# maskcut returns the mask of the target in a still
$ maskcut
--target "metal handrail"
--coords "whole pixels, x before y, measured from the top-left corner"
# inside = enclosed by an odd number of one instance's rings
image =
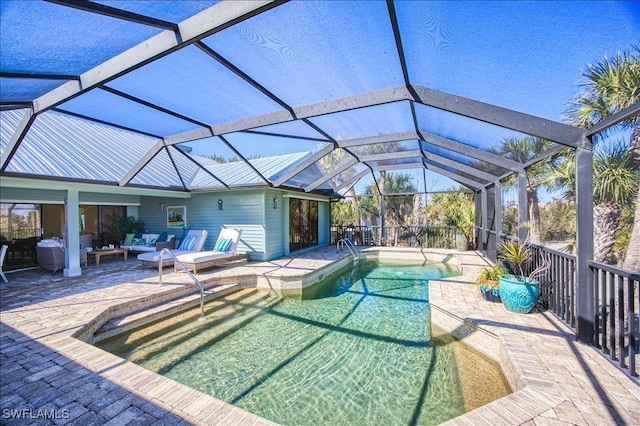
[[[169,254],[174,260],[191,278],[194,282],[200,289],[201,296],[200,299],[200,303],[201,315],[198,319],[199,321],[203,321],[207,318],[204,313],[204,289],[201,283],[188,269],[182,262],[178,260],[176,256],[169,250],[169,249],[165,248],[160,251],[158,268],[159,272],[159,284],[162,285],[163,256],[165,252]]]
[[[342,242],[342,245],[347,247],[349,250],[354,259],[354,262],[358,260],[357,251],[357,250],[354,244],[350,240],[343,238],[336,243],[336,245],[337,251],[340,252],[340,245]]]

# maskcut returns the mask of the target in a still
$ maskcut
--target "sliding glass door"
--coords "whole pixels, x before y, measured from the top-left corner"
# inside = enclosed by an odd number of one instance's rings
[[[290,252],[294,252],[303,249],[314,246],[318,244],[318,201],[289,198],[289,218]]]

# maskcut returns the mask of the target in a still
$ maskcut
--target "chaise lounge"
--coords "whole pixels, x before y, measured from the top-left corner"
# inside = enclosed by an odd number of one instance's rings
[[[183,254],[198,252],[202,251],[209,231],[203,230],[189,230],[187,234],[181,239],[177,248],[168,250],[176,256]],[[161,250],[158,251],[150,252],[140,254],[137,256],[138,260],[142,261],[143,267],[148,266],[158,266],[160,258]],[[162,260],[163,266],[164,267],[172,265],[174,261],[173,257],[165,253]]]
[[[239,240],[242,233],[242,229],[226,228],[222,228],[220,234],[212,251],[205,251],[193,253],[181,254],[176,258],[187,268],[197,274],[199,269],[203,269],[235,261],[244,260],[248,260],[248,254],[238,254],[236,253]],[[178,265],[174,263],[174,270],[178,270]]]

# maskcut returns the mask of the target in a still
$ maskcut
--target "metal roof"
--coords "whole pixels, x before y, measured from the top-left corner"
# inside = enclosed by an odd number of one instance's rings
[[[0,4],[0,74],[1,174],[9,176],[35,176],[131,186],[143,186],[191,191],[254,186],[271,186],[342,195],[360,179],[371,179],[378,170],[427,170],[477,190],[492,184],[505,173],[523,170],[524,164],[491,153],[491,147],[505,137],[531,135],[554,141],[554,150],[581,145],[586,131],[561,123],[561,114],[577,88],[581,71],[588,63],[623,49],[640,39],[640,4],[629,1],[545,2],[315,1],[41,1],[3,0]],[[238,162],[214,166],[202,153],[238,158]],[[194,148],[190,155],[179,148],[182,143]]]

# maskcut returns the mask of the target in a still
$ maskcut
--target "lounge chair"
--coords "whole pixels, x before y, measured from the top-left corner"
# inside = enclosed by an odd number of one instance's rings
[[[175,249],[170,249],[171,253],[177,256],[182,254],[198,252],[202,252],[209,231],[203,230],[190,230],[181,240],[179,246]],[[156,251],[154,252],[142,253],[137,256],[138,260],[142,261],[143,267],[148,266],[158,266],[161,251]],[[163,256],[163,267],[169,266],[173,264],[174,260],[170,255],[165,253]]]
[[[185,267],[197,274],[198,270],[224,264],[235,261],[244,260],[248,260],[248,254],[238,254],[236,253],[239,240],[242,233],[242,229],[227,228],[223,228],[214,246],[214,250],[183,254],[178,255],[177,258]],[[174,263],[174,270],[178,270],[178,265]]]

